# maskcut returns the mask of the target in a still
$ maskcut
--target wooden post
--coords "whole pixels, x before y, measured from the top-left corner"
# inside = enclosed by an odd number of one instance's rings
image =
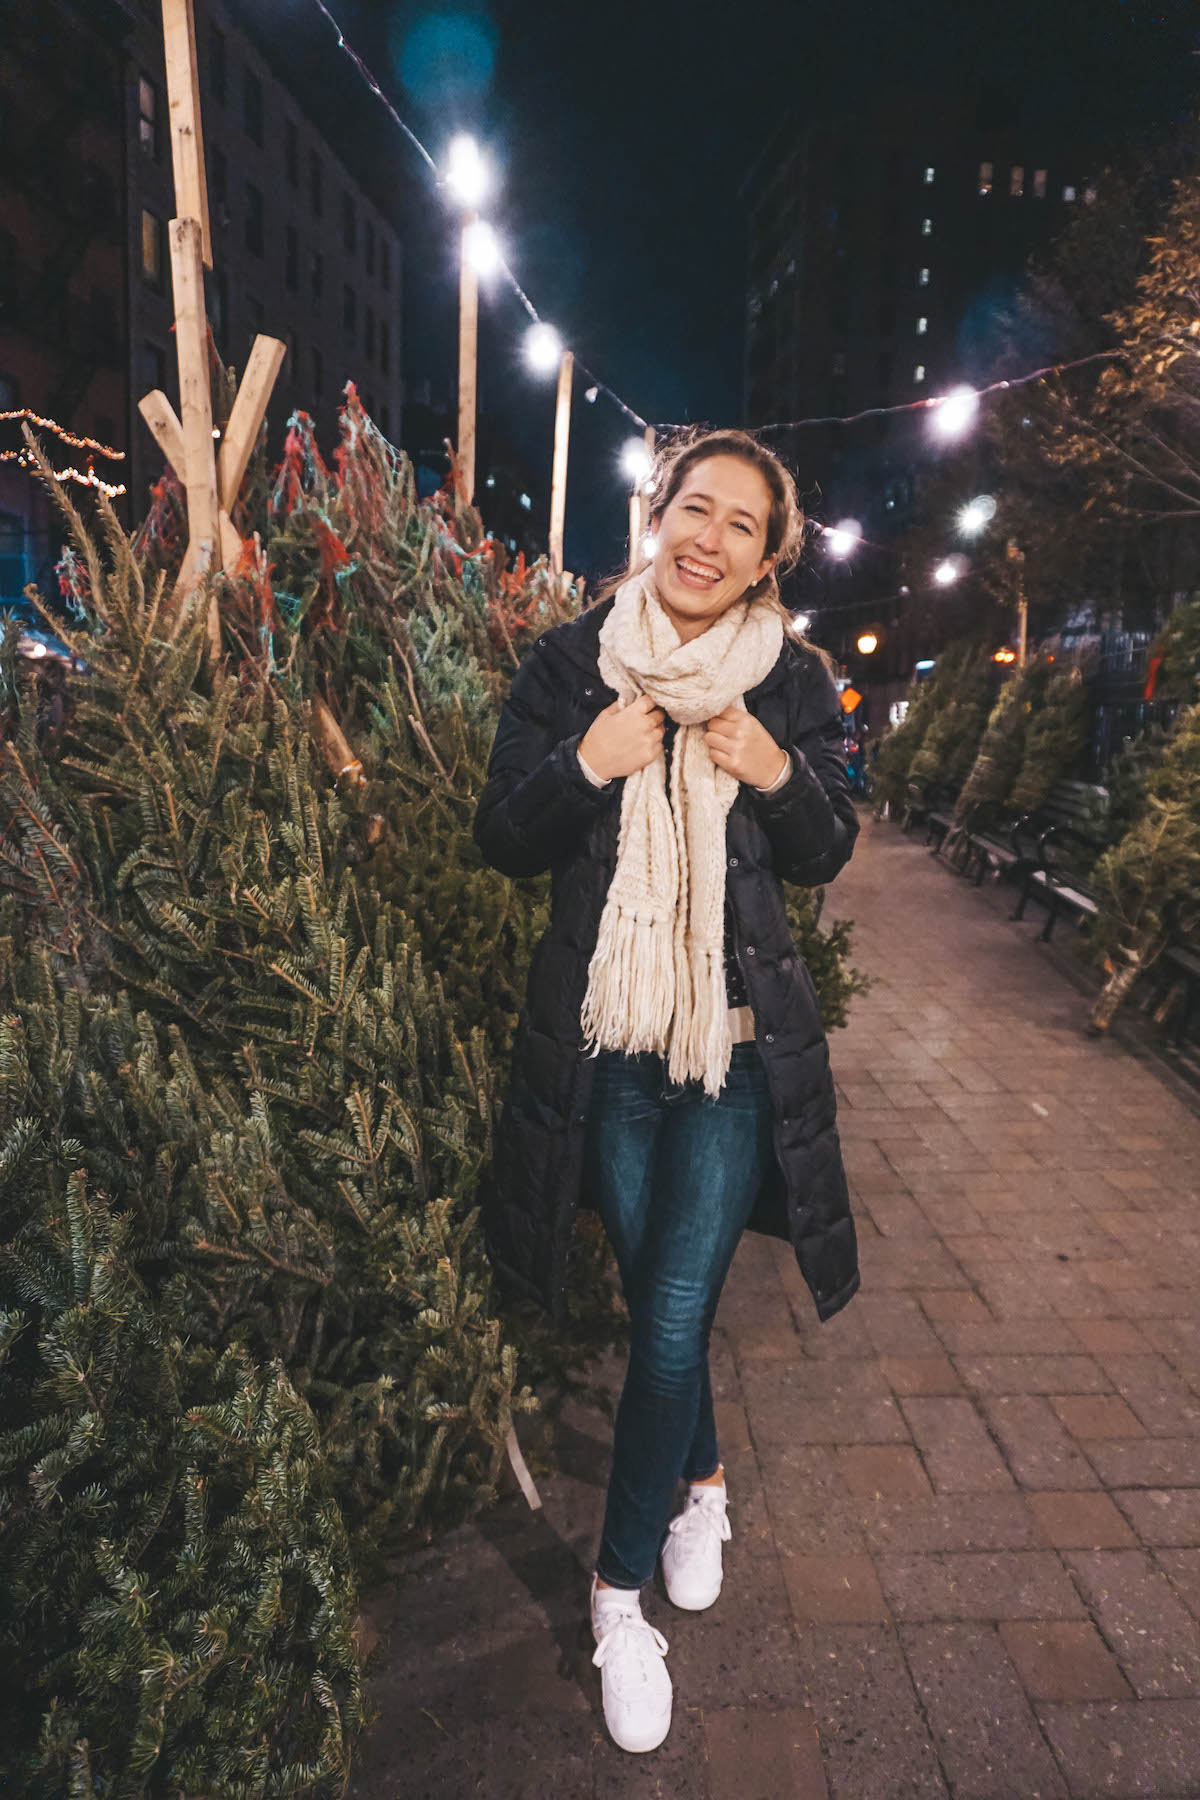
[[[201,229],[202,261],[206,268],[213,267],[204,159],[202,125],[195,32],[192,0],[162,0],[162,5],[176,217],[198,220]]]
[[[467,504],[473,503],[475,479],[477,365],[478,278],[469,253],[469,234],[478,217],[475,211],[467,210],[463,216],[460,249],[460,312],[458,398],[458,434],[457,453],[461,486]]]
[[[210,378],[199,222],[191,218],[172,219],[169,230],[175,312],[175,328],[180,390],[180,414],[188,505],[189,543],[180,578],[180,588],[189,588],[210,570],[221,566],[218,514],[219,508],[212,420]],[[209,600],[208,645],[210,658],[215,661],[220,657],[220,628],[216,594]]]
[[[629,567],[632,572],[642,554],[642,543],[648,527],[649,505],[644,489],[645,476],[638,479],[630,498],[630,540]],[[653,426],[647,426],[644,433],[644,439],[651,461],[655,453],[655,434]]]
[[[574,360],[573,352],[564,349],[561,356],[557,391],[550,514],[549,553],[552,572],[558,577],[563,574],[563,542],[565,522],[565,502]]]
[[[1025,557],[1015,538],[1009,537],[1006,546],[1006,558],[1014,564],[1016,587],[1018,623],[1018,639],[1016,667],[1022,670],[1027,664],[1027,603],[1023,575]]]

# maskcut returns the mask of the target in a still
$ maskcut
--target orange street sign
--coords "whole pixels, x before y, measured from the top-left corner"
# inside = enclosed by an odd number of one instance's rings
[[[851,687],[848,687],[842,691],[841,697],[843,708],[847,713],[852,711],[861,702],[862,695]]]

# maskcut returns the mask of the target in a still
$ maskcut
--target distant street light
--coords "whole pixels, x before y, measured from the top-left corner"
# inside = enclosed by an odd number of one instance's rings
[[[871,655],[878,647],[878,639],[875,633],[868,631],[860,635],[857,641],[857,648],[860,654],[867,656]]]
[[[476,210],[486,196],[490,187],[490,176],[486,162],[475,140],[470,134],[462,133],[451,140],[447,154],[446,183],[463,209]]]
[[[952,440],[964,435],[975,423],[979,407],[979,395],[972,387],[963,385],[936,399],[933,404],[930,423],[933,434],[945,440]]]
[[[493,228],[486,221],[474,218],[464,228],[463,249],[476,275],[486,278],[495,272],[502,260],[499,243]]]
[[[939,586],[947,587],[953,584],[961,577],[965,566],[961,558],[951,556],[946,558],[936,566],[933,572],[933,579]]]
[[[836,527],[826,527],[823,534],[825,546],[829,554],[836,559],[843,559],[849,556],[862,538],[862,527],[857,521],[850,519],[841,521]]]
[[[540,374],[549,374],[558,370],[563,351],[561,339],[552,326],[544,323],[537,323],[531,326],[525,337],[524,346],[526,361],[533,370]]]
[[[983,495],[975,498],[961,507],[957,515],[957,527],[961,535],[968,537],[978,536],[994,518],[997,510],[997,503],[992,495]]]

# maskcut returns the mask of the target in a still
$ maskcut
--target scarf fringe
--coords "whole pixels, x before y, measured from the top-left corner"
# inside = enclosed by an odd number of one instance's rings
[[[671,949],[672,923],[670,917],[646,918],[642,909],[606,906],[589,972],[589,984],[580,1018],[587,1044],[606,1049],[621,1049],[634,1053],[644,1050],[664,1051],[676,1002],[675,964]],[[603,981],[593,979],[602,969]]]

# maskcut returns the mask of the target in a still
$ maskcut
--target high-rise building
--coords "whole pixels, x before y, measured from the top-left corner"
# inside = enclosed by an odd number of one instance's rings
[[[1002,346],[1003,322],[1032,250],[1062,230],[1072,210],[1094,198],[1084,156],[1055,140],[1053,133],[981,126],[971,111],[917,99],[870,117],[781,123],[747,178],[744,191],[749,237],[744,411],[751,426],[809,418],[835,418],[901,405],[987,377]],[[905,511],[920,440],[910,417],[845,426],[811,427],[775,438],[794,460],[803,484],[820,492],[822,503],[880,527]]]

